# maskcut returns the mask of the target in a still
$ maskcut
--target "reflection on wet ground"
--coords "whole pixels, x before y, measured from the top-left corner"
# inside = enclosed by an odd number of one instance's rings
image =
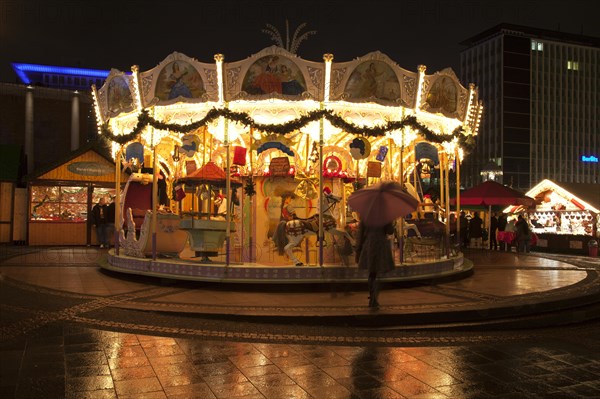
[[[529,339],[477,343],[477,338],[485,333],[474,334],[469,345],[439,345],[441,333],[431,337],[431,345],[417,346],[350,346],[283,344],[216,341],[114,332],[87,328],[70,324],[50,323],[26,339],[1,343],[2,367],[0,381],[0,398],[301,398],[600,398],[600,323],[560,330],[546,330],[532,333]]]
[[[241,398],[246,399],[295,398],[484,398],[600,398],[600,321],[554,328],[495,331],[450,329],[370,329],[338,325],[278,323],[276,318],[261,322],[238,316],[222,319],[199,313],[149,312],[157,303],[167,307],[187,304],[226,307],[232,311],[261,304],[275,309],[278,298],[285,298],[291,309],[343,310],[355,312],[365,305],[365,294],[359,287],[343,293],[314,292],[303,295],[297,292],[238,292],[183,285],[163,285],[155,281],[122,278],[101,273],[88,262],[67,265],[19,257],[2,263],[0,279],[0,398]],[[478,267],[473,278],[437,284],[409,287],[391,287],[382,292],[383,311],[426,311],[444,306],[449,309],[478,304],[483,308],[507,299],[529,307],[531,302],[519,302],[519,296],[544,300],[562,292],[571,295],[589,292],[595,283],[597,263],[566,264],[557,259],[545,259],[509,254],[492,254],[480,251],[471,254]],[[582,320],[578,307],[558,314],[572,321]],[[596,307],[587,314],[598,314]],[[543,310],[556,313],[549,307]]]

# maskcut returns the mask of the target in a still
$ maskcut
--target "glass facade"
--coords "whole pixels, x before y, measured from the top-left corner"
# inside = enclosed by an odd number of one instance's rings
[[[568,37],[559,32],[541,31],[532,28],[511,26],[509,30],[501,25],[464,42],[469,47],[461,53],[461,80],[475,83],[479,88],[484,107],[484,113],[475,151],[465,159],[461,183],[467,187],[477,185],[482,165],[491,159],[500,158],[499,164],[503,169],[503,183],[521,189],[527,189],[545,178],[560,182],[587,183],[600,183],[598,164],[582,162],[582,156],[598,156],[600,151],[600,80],[598,39],[572,35]]]

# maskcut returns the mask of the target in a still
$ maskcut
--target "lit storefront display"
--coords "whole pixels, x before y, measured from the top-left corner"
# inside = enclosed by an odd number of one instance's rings
[[[29,204],[28,241],[30,245],[80,245],[95,244],[95,233],[88,222],[88,216],[93,206],[98,202],[101,197],[108,199],[115,197],[114,163],[105,158],[95,151],[90,149],[86,149],[75,153],[67,160],[58,166],[42,172],[29,179]]]
[[[532,231],[538,236],[537,249],[543,251],[587,254],[589,240],[600,238],[600,190],[594,190],[594,185],[584,184],[555,183],[549,180],[544,180],[525,194],[536,199],[537,204],[535,210],[529,213],[529,220],[532,226]],[[519,210],[512,208],[511,212]]]

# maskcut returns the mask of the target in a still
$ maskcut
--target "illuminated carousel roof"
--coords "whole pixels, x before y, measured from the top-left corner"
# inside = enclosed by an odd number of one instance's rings
[[[216,139],[224,143],[226,130],[223,121],[227,120],[228,141],[234,142],[250,131],[258,132],[263,138],[272,135],[280,136],[302,132],[318,142],[320,131],[324,131],[325,146],[341,146],[348,141],[347,135],[371,137],[376,140],[393,139],[398,146],[407,146],[419,137],[424,140],[463,148],[474,145],[473,138],[477,133],[483,108],[474,84],[464,87],[450,67],[428,75],[423,65],[415,72],[404,69],[386,55],[376,51],[346,62],[334,62],[332,55],[326,53],[322,62],[308,61],[275,45],[239,61],[226,62],[221,54],[216,54],[214,63],[204,63],[175,51],[155,67],[145,72],[133,65],[131,74],[112,69],[103,87],[93,90],[100,133],[114,143],[126,144],[145,134],[143,141],[151,146],[172,134],[194,134],[205,128]],[[145,127],[149,125],[154,128],[151,133]]]
[[[176,104],[192,104],[279,99],[290,101],[314,101],[343,102],[365,104],[369,103],[395,107],[416,108],[423,112],[442,115],[447,118],[465,120],[469,113],[469,107],[478,106],[475,87],[463,87],[451,67],[427,76],[425,66],[419,66],[419,71],[415,72],[404,69],[383,53],[376,51],[348,62],[334,62],[332,55],[326,55],[324,63],[305,60],[277,46],[271,46],[241,61],[225,62],[220,55],[215,56],[216,63],[204,63],[177,52],[172,53],[155,67],[147,71],[139,71],[135,65],[130,75],[113,69],[102,88],[95,91],[102,121],[138,108]]]

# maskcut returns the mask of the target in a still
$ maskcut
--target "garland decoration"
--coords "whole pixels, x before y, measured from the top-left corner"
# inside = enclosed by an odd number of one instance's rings
[[[255,184],[252,179],[249,179],[246,183],[244,190],[245,194],[250,197],[254,196],[256,194],[255,185]]]
[[[137,124],[129,134],[121,135],[115,135],[106,122],[101,128],[102,136],[122,145],[128,142],[135,140],[148,125],[160,130],[167,130],[184,134],[194,131],[210,123],[220,117],[269,134],[284,135],[302,128],[311,122],[317,121],[322,118],[327,119],[333,126],[351,134],[370,137],[382,137],[386,132],[409,127],[419,132],[426,141],[440,143],[453,140],[457,136],[460,146],[471,152],[475,144],[473,135],[466,135],[462,126],[457,127],[451,134],[437,134],[426,126],[420,123],[414,115],[409,115],[398,121],[390,121],[373,127],[369,127],[348,122],[338,115],[327,109],[313,110],[283,124],[264,124],[256,122],[248,113],[232,111],[226,108],[212,108],[203,118],[188,124],[167,123],[157,120],[150,115],[147,109],[142,110],[139,115]]]

